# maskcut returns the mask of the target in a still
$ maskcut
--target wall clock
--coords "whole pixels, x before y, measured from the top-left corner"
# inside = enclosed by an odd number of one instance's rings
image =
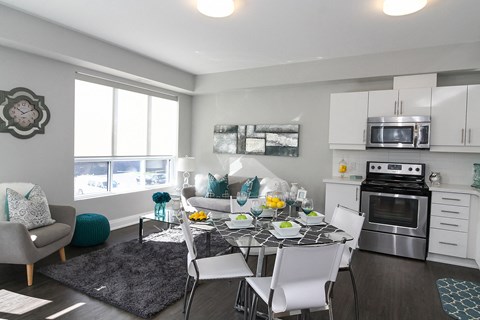
[[[44,134],[46,125],[48,124],[50,117],[50,112],[44,101],[44,97],[37,95],[29,89],[19,87],[8,91],[0,91],[0,132],[10,132],[14,137],[25,139],[30,138],[37,134]]]

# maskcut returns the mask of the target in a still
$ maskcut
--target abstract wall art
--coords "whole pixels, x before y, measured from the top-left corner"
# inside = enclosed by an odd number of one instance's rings
[[[214,138],[213,149],[214,153],[231,154],[241,154],[264,155],[298,157],[299,143],[299,125],[265,125],[214,125]]]

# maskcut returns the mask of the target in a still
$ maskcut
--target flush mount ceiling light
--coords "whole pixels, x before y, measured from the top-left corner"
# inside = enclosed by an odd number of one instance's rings
[[[226,17],[230,15],[234,12],[235,8],[234,0],[197,0],[197,7],[198,11],[207,16],[217,18]]]
[[[396,16],[407,15],[418,11],[425,7],[427,0],[384,0],[383,9],[384,13],[391,16]]]

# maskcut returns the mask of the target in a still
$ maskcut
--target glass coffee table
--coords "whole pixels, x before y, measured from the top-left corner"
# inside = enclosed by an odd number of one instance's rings
[[[165,209],[165,216],[156,216],[153,212],[139,217],[139,243],[143,243],[143,229],[144,221],[148,220],[161,222],[167,224],[167,230],[173,226],[180,226],[180,222],[178,218],[175,210],[169,209]],[[211,233],[217,229],[211,224],[203,222],[192,222],[190,225],[191,228],[204,231],[206,232],[206,252],[209,257],[210,255],[210,251]]]
[[[175,214],[175,211],[170,209],[165,209],[165,216],[161,216],[161,217],[155,215],[153,212],[139,217],[139,242],[142,243],[143,241],[143,225],[145,220],[149,220],[162,222],[167,224],[167,229],[168,229],[173,225],[180,225],[180,223],[178,219]]]

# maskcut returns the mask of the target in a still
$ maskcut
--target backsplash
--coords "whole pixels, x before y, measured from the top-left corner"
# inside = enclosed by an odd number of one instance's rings
[[[347,163],[347,171],[344,176],[359,175],[365,177],[366,169],[366,161],[404,162],[419,163],[426,163],[426,177],[428,177],[432,171],[437,171],[441,173],[442,180],[442,184],[448,184],[471,185],[473,182],[473,163],[480,163],[480,154],[460,153],[446,153],[417,150],[398,150],[378,149],[376,150],[355,151],[353,150],[333,150],[332,165],[332,176],[341,176],[338,172],[338,164],[343,158]]]

